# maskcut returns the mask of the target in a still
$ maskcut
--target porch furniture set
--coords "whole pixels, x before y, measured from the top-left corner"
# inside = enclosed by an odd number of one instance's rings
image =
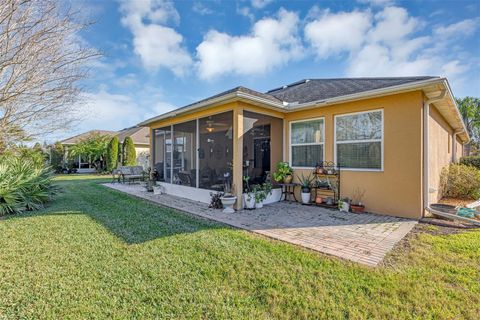
[[[131,183],[137,181],[145,181],[148,177],[144,171],[142,166],[122,166],[117,169],[112,170],[112,183],[116,182],[120,183],[124,183],[126,182]]]

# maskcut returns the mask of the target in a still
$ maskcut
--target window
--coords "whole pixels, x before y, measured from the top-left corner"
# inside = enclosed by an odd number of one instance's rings
[[[341,168],[367,170],[383,170],[383,110],[375,110],[377,111],[364,112],[345,115],[335,116],[335,136],[336,146],[335,155],[336,161]]]
[[[318,163],[323,162],[324,156],[324,118],[302,121],[290,122],[290,143],[291,147],[290,158],[292,167],[306,167],[310,168],[315,167]]]

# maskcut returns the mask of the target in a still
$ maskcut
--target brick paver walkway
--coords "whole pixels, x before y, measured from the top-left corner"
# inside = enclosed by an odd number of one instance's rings
[[[402,239],[414,226],[418,222],[411,220],[365,213],[361,214],[347,213],[314,206],[304,206],[300,204],[280,202],[264,206],[263,208],[250,211],[244,210],[231,214],[225,214],[220,210],[209,209],[206,204],[170,195],[156,195],[146,192],[144,187],[139,185],[105,184],[105,186],[163,205],[187,212],[191,214],[218,221],[235,227],[244,229],[276,239],[288,242],[331,255],[372,266],[376,266],[398,241]]]

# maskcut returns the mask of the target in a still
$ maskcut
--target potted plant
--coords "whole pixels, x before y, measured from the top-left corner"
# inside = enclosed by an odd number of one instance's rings
[[[243,177],[244,185],[244,191],[243,196],[244,200],[245,208],[250,210],[255,209],[255,195],[250,186],[249,181],[250,177],[246,176]]]
[[[288,163],[289,162],[279,162],[277,165],[277,171],[273,173],[273,177],[275,181],[279,182],[288,183],[286,184],[291,183],[293,178],[292,173],[293,175],[293,170]]]
[[[338,203],[338,207],[340,211],[347,212],[349,212],[350,208],[350,199],[348,198],[342,198]]]
[[[263,201],[265,200],[266,196],[266,194],[263,189],[262,186],[257,184],[253,187],[253,191],[255,203],[255,208],[262,208],[263,206]]]
[[[221,199],[223,195],[223,193],[221,192],[211,192],[210,194],[211,198],[210,201],[209,208],[217,209],[221,209],[223,208],[223,204]]]
[[[329,187],[328,181],[324,179],[317,178],[314,183],[314,185],[316,188],[323,189],[328,189]]]
[[[154,192],[154,187],[156,186],[157,174],[156,170],[155,169],[153,170],[150,168],[147,169],[148,174],[148,178],[146,182],[146,188],[147,192]],[[118,169],[113,170],[116,171],[118,171]]]
[[[358,187],[354,190],[352,198],[352,202],[350,206],[352,212],[357,213],[363,213],[365,209],[365,207],[362,202],[365,192],[365,190]]]
[[[264,191],[267,197],[272,194],[272,184],[270,182],[266,182],[262,184],[263,191]]]
[[[223,213],[233,213],[236,211],[232,208],[238,198],[233,194],[234,192],[234,187],[230,188],[230,184],[229,183],[225,183],[225,192],[221,198],[220,198],[225,208],[224,207]]]
[[[301,195],[302,203],[305,204],[309,204],[311,200],[311,184],[313,180],[312,176],[309,173],[309,175],[305,177],[303,173],[301,177],[297,176],[300,182],[301,188]]]

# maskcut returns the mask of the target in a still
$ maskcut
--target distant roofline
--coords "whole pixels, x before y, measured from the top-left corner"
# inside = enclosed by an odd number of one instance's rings
[[[94,130],[89,130],[87,131],[59,141],[60,144],[70,145],[74,145],[76,143],[65,143],[65,141],[76,138],[80,136],[85,135],[89,133],[98,133],[100,132],[107,133],[105,132],[113,134],[117,133],[116,131],[108,130],[92,129]]]

